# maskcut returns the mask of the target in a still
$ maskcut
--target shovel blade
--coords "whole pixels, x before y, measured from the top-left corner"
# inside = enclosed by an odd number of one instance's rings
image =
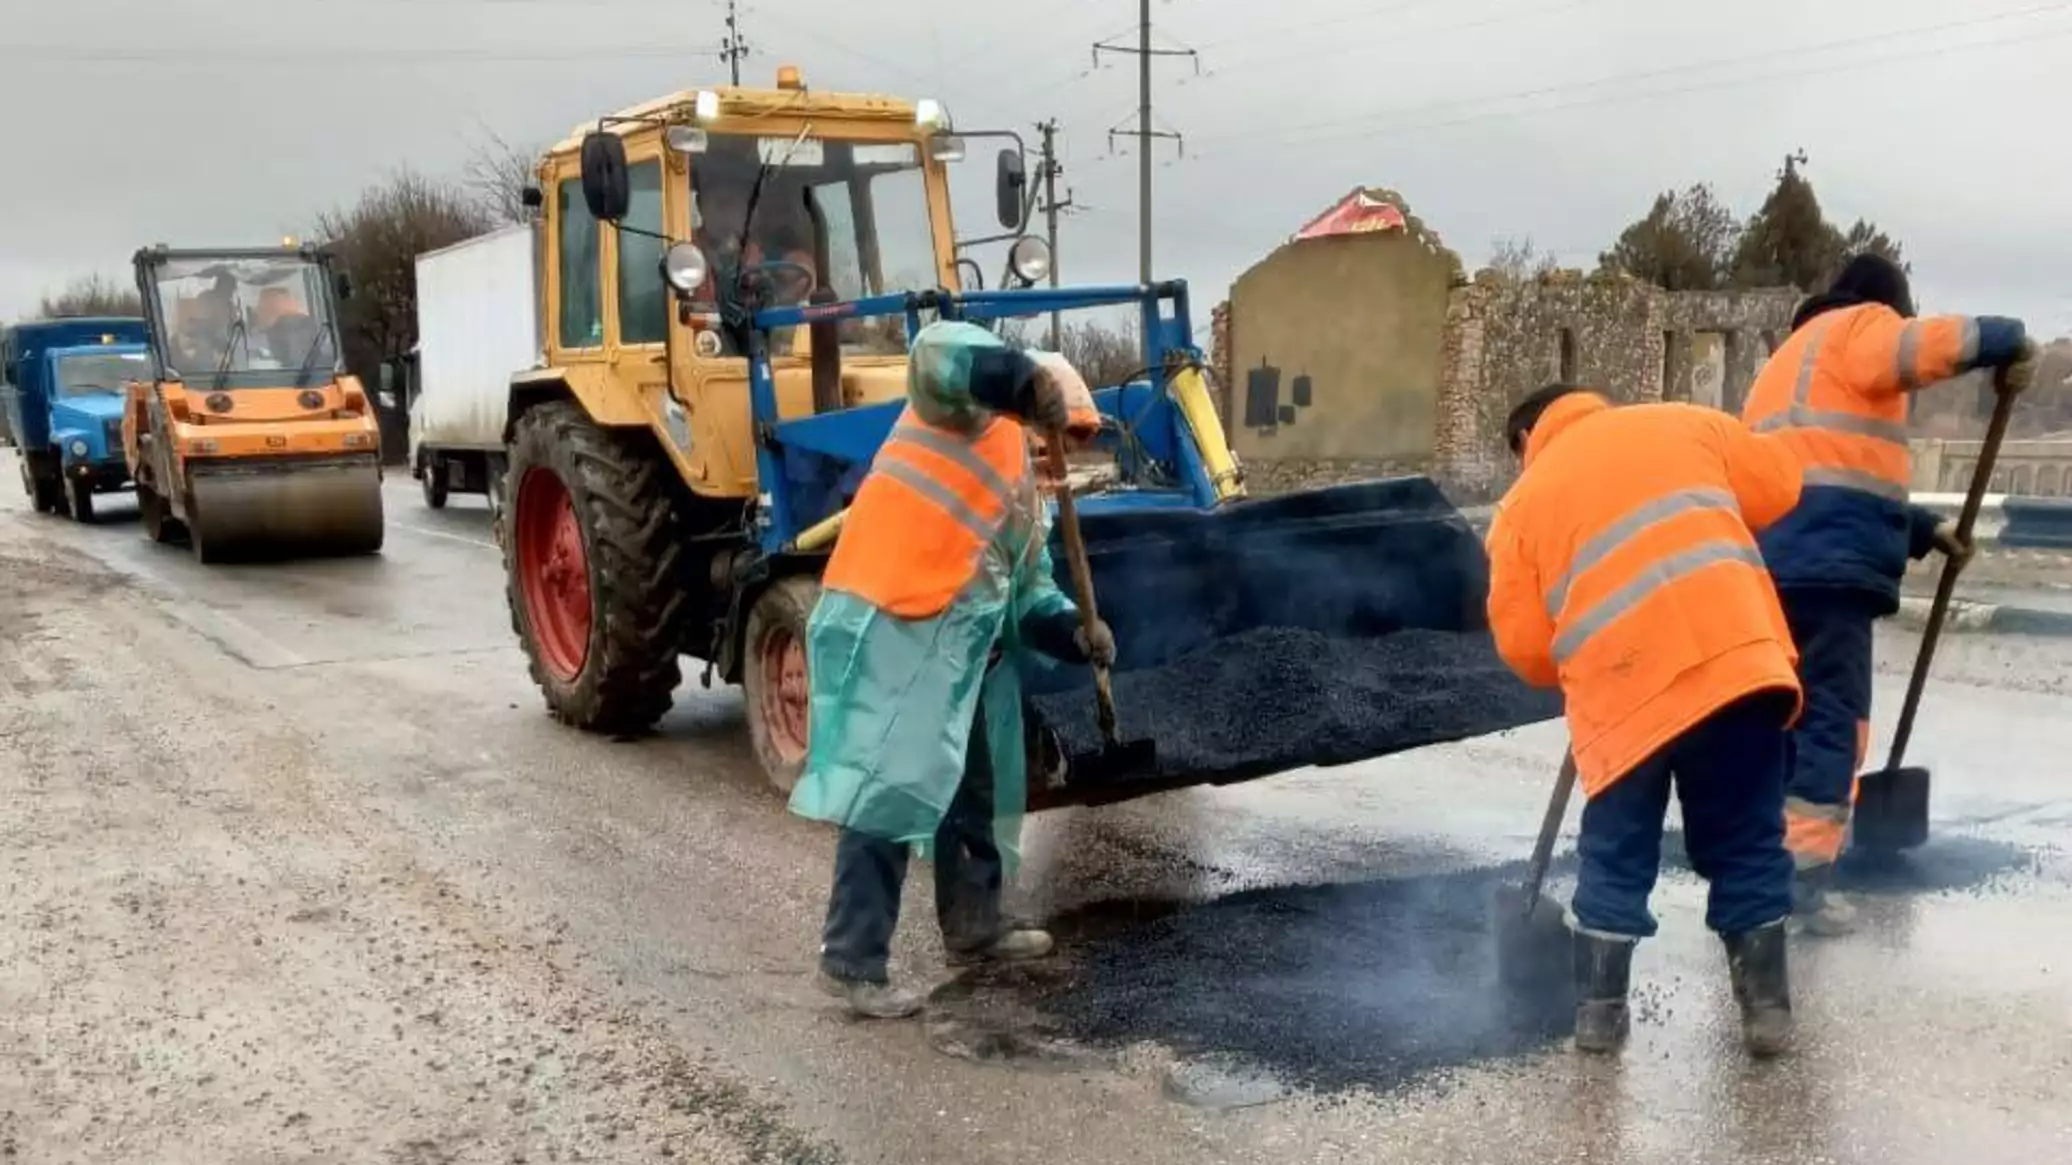
[[[1572,977],[1573,938],[1560,904],[1542,894],[1529,904],[1523,886],[1499,886],[1494,895],[1493,927],[1495,932],[1498,978],[1505,988],[1515,994],[1537,995],[1568,986]]]
[[[1860,779],[1857,801],[1852,814],[1853,841],[1858,847],[1875,852],[1895,852],[1919,847],[1929,836],[1929,804],[1931,777],[1929,770],[1917,766],[1866,772]]]

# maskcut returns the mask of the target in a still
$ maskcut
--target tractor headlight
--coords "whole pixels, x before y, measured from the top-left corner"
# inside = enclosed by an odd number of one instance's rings
[[[69,444],[70,452],[76,457],[84,457],[88,455],[89,451],[89,446],[84,440],[76,439]]]
[[[662,259],[662,273],[666,282],[679,293],[686,295],[693,293],[706,282],[709,274],[709,263],[701,249],[691,242],[678,242],[667,248]]]
[[[701,90],[696,95],[694,101],[694,116],[700,123],[707,123],[717,120],[721,114],[721,103],[719,93],[709,90]]]
[[[668,149],[677,154],[687,155],[704,153],[708,145],[708,137],[705,130],[696,126],[672,125],[665,130],[665,143]]]
[[[1014,274],[1025,282],[1031,284],[1039,282],[1049,275],[1051,268],[1051,252],[1045,240],[1032,236],[1026,236],[1014,242],[1009,253],[1009,265]]]
[[[938,133],[931,136],[929,144],[930,155],[933,160],[946,164],[961,162],[966,154],[965,140],[962,136],[946,133]]]

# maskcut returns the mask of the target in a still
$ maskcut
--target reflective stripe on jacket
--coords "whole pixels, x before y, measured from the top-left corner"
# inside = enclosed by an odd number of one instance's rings
[[[922,423],[910,405],[879,450],[850,508],[843,533],[823,575],[823,586],[859,597],[878,609],[903,618],[927,618],[941,613],[975,576],[981,557],[1011,512],[1033,513],[1036,505],[1026,431],[1007,416],[996,417],[975,437]]]
[[[1758,690],[1799,690],[1790,634],[1752,533],[1787,513],[1798,500],[1800,472],[1789,451],[1714,410],[1683,404],[1651,404],[1612,409],[1600,395],[1575,394],[1553,402],[1528,437],[1524,472],[1499,504],[1488,538],[1491,567],[1489,618],[1500,654],[1526,681],[1563,691],[1571,744],[1586,795],[1595,795],[1718,709]]]
[[[1806,322],[1773,354],[1750,389],[1742,419],[1758,432],[1778,436],[1804,467],[1804,495],[1792,514],[1762,535],[1760,545],[1779,588],[1852,588],[1881,596],[1888,612],[1895,609],[1908,558],[1924,556],[1932,546],[1935,515],[1908,505],[1911,462],[1908,441],[1908,393],[1973,369],[2006,364],[2019,352],[2024,332],[2019,322],[1993,317],[1942,316],[1909,320],[1883,304],[1869,303],[1822,312]]]

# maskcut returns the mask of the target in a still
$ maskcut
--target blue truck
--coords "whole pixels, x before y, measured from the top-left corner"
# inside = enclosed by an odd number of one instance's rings
[[[128,382],[152,377],[145,321],[140,318],[94,317],[36,321],[10,326],[0,337],[0,411],[4,411],[9,438],[18,448],[23,487],[36,512],[68,515],[81,522],[92,520],[95,494],[123,488],[130,481],[121,431]]]

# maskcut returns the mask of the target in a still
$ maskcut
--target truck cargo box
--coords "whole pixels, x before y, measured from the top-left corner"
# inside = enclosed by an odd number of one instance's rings
[[[539,353],[533,228],[521,223],[418,256],[415,265],[419,340],[417,385],[410,406],[412,464],[418,467],[426,453],[500,451],[511,374],[535,366]]]

